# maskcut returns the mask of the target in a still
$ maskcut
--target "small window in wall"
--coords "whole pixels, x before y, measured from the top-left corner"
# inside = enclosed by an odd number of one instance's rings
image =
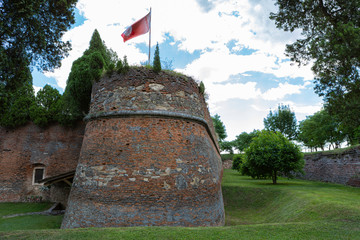
[[[45,174],[45,168],[43,167],[36,167],[35,169],[34,167],[33,176],[33,185],[41,185],[41,183],[38,183],[38,181],[43,179]]]

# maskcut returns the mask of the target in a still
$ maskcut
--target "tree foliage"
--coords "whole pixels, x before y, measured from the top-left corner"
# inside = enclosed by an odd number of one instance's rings
[[[236,149],[240,152],[242,152],[251,145],[249,144],[251,143],[253,138],[256,137],[259,132],[258,130],[253,130],[253,131],[249,133],[245,132],[243,132],[239,135],[237,135],[235,140],[233,142],[235,150]]]
[[[236,154],[238,155],[234,155],[233,159],[232,168],[234,170],[241,171],[241,167],[243,162],[244,155],[242,154]]]
[[[275,132],[263,130],[264,131],[259,132],[258,136],[254,138],[249,147],[245,151],[246,159],[242,167],[242,173],[250,176],[254,178],[271,178],[274,184],[276,184],[278,176],[280,173],[291,178],[293,172],[302,172],[304,164],[303,155],[299,147],[290,141],[279,132]]]
[[[215,131],[216,132],[218,136],[219,142],[222,142],[227,136],[226,129],[224,124],[221,120],[219,115],[217,114],[214,115],[216,116],[211,117],[214,125]]]
[[[359,12],[360,0],[335,1],[325,0],[276,0],[279,9],[277,13],[271,13],[270,19],[275,20],[277,27],[289,31],[293,31],[296,29],[302,29],[303,39],[299,39],[292,44],[287,45],[286,52],[292,61],[296,62],[300,65],[309,63],[310,61],[314,62],[312,69],[316,76],[315,84],[316,82],[315,90],[318,95],[323,97],[330,114],[336,117],[346,131],[350,139],[355,135],[355,131],[360,125],[360,78],[359,74],[360,64],[360,17]]]
[[[58,116],[60,109],[59,101],[61,97],[60,93],[57,89],[53,88],[49,85],[45,85],[37,94],[33,103],[30,108],[30,117],[33,122],[40,127],[44,127],[53,122],[57,121]]]
[[[343,141],[345,136],[341,130],[341,126],[325,109],[318,112],[311,116],[307,116],[305,120],[301,121],[299,125],[299,129],[298,140],[304,143],[304,145],[312,149],[318,150],[316,149],[320,147],[323,151],[326,143],[330,143],[334,148],[338,148]]]
[[[60,66],[62,60],[71,48],[70,41],[63,42],[62,38],[65,33],[75,21],[74,14],[75,5],[78,0],[68,0],[64,1],[52,0],[31,0],[27,1],[19,0],[4,0],[0,2],[0,82],[6,83],[6,88],[15,91],[29,80],[30,72],[29,65],[35,66],[39,69],[47,71]]]
[[[84,55],[75,61],[74,61],[67,81],[67,85],[64,94],[64,99],[62,103],[64,117],[60,122],[67,123],[71,123],[71,122],[81,118],[88,113],[91,97],[92,86],[95,81],[98,81],[104,71],[110,68],[108,66],[114,66],[117,61],[118,61],[117,56],[112,50],[108,50],[101,38],[99,32],[95,30],[90,41],[90,46],[84,53]]]
[[[22,125],[26,124],[30,119],[30,108],[34,101],[34,91],[31,82],[26,82],[28,83],[22,84],[24,85],[13,92],[4,92],[3,90],[1,95],[2,101],[1,109],[2,113],[0,117],[0,125],[9,128],[15,128]]]
[[[278,107],[277,111],[272,112],[271,109],[268,115],[264,120],[264,125],[266,130],[274,131],[275,132],[277,131],[281,133],[286,137],[291,140],[293,140],[296,138],[297,128],[297,123],[295,115],[295,113],[291,111],[290,107],[288,105],[284,105],[280,104]]]
[[[158,42],[155,49],[153,64],[153,70],[157,73],[159,73],[161,70],[161,65],[160,56]]]

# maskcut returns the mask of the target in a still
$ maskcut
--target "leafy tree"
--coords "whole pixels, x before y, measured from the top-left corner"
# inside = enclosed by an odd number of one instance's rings
[[[6,100],[4,102],[7,104],[3,106],[2,105],[3,113],[0,117],[0,125],[9,128],[15,128],[22,125],[26,123],[30,120],[30,107],[34,101],[34,91],[31,82],[24,83],[24,85],[13,92],[9,92],[6,96]]]
[[[277,27],[289,31],[293,31],[296,29],[302,29],[302,33],[303,39],[299,39],[292,44],[287,45],[286,52],[290,59],[300,65],[306,64],[313,60],[314,63],[312,69],[316,76],[315,83],[315,90],[318,95],[323,97],[330,114],[336,117],[348,134],[349,138],[353,138],[355,129],[360,126],[360,78],[359,74],[360,64],[360,23],[359,12],[360,0],[335,1],[314,0],[277,0],[276,3],[280,10],[276,13],[271,13],[270,19],[275,20]]]
[[[92,86],[95,81],[98,81],[105,69],[114,68],[117,58],[112,55],[103,42],[97,30],[95,30],[91,39],[89,48],[85,51],[83,56],[74,61],[67,81],[67,85],[64,94],[63,100],[61,104],[63,108],[62,113],[67,115],[61,118],[61,122],[68,123],[82,118],[89,110],[89,106],[91,98],[91,94]]]
[[[75,22],[74,11],[77,0],[57,1],[59,0],[31,0],[27,1],[17,0],[4,0],[0,2],[0,82],[4,82],[8,90],[14,91],[24,84],[26,85],[30,75],[29,65],[35,66],[46,71],[60,66],[62,60],[71,48],[70,42],[63,42],[62,38],[64,34],[71,26]]]
[[[53,88],[49,85],[45,85],[37,94],[33,103],[30,108],[30,116],[32,121],[37,125],[41,127],[45,127],[50,123],[56,121],[59,110],[59,105],[58,101],[60,100],[61,96],[57,89]]]
[[[217,114],[214,115],[216,116],[211,117],[214,125],[215,131],[216,132],[218,136],[219,142],[222,142],[227,136],[225,125],[223,123],[220,119],[220,116]]]
[[[295,115],[295,113],[291,111],[289,106],[280,104],[278,107],[277,111],[272,112],[271,110],[267,117],[267,118],[264,119],[264,125],[266,130],[274,131],[275,132],[277,131],[281,133],[289,139],[293,141],[296,137],[297,127],[297,123]]]
[[[161,70],[161,65],[160,56],[158,42],[155,49],[153,64],[153,70],[157,73],[159,73]]]
[[[312,149],[315,148],[315,150],[320,147],[323,151],[326,143],[330,143],[334,148],[338,148],[343,141],[345,136],[341,131],[341,128],[339,123],[325,110],[320,110],[322,111],[317,112],[313,115],[308,117],[304,120],[300,122],[299,127],[298,140],[304,143],[304,145]]]
[[[240,135],[236,136],[236,138],[234,141],[234,147],[240,152],[242,152],[251,145],[249,144],[251,143],[253,138],[256,137],[259,131],[257,130],[252,130],[254,131],[250,133],[244,132],[243,131]]]
[[[303,155],[299,147],[290,141],[279,132],[275,132],[263,130],[254,138],[249,147],[245,150],[246,160],[243,164],[247,170],[245,172],[252,177],[265,178],[271,178],[274,184],[276,184],[278,176],[280,173],[291,178],[293,172],[301,172],[304,165]]]

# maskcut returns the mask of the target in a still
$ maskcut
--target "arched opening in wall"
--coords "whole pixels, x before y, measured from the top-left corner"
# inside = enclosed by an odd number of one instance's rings
[[[33,185],[43,185],[43,183],[39,183],[39,181],[45,178],[45,166],[42,164],[36,164],[33,169],[33,173],[32,182]]]

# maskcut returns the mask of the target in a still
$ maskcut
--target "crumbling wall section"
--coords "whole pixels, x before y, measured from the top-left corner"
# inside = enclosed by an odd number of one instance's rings
[[[360,187],[360,148],[359,146],[340,153],[333,154],[329,153],[305,154],[305,161],[306,163],[304,169],[305,174],[302,178],[309,180],[316,180],[325,182],[329,182],[343,184]]]

